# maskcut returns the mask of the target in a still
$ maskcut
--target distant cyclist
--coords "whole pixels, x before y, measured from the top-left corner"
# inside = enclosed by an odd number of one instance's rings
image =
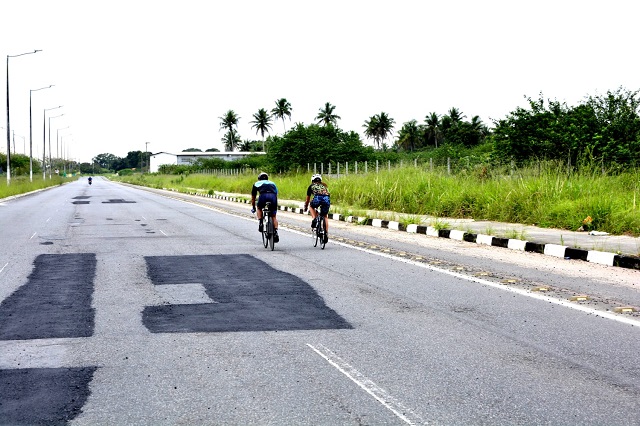
[[[322,180],[322,176],[319,174],[314,174],[311,178],[311,183],[308,188],[304,206],[304,210],[307,211],[308,207],[311,207],[310,211],[313,218],[311,228],[315,228],[317,223],[318,207],[323,206],[325,230],[325,240],[328,240],[328,228],[329,226],[327,216],[330,206],[330,196],[327,185]]]
[[[88,182],[90,186],[92,183],[92,177],[88,177]]]
[[[259,232],[263,232],[262,210],[268,201],[271,203],[270,208],[270,213],[273,219],[274,231],[274,242],[279,242],[278,229],[278,223],[276,215],[277,211],[277,198],[278,190],[276,184],[269,180],[267,173],[263,172],[258,175],[258,180],[252,185],[251,196],[252,212],[256,214],[256,197],[259,193],[257,204],[257,214],[259,221]]]

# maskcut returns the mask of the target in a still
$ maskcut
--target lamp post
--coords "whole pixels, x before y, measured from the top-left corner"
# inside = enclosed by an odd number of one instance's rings
[[[6,66],[6,104],[7,126],[7,185],[10,185],[11,176],[10,169],[10,139],[11,135],[10,128],[10,111],[9,80],[9,58],[16,57],[36,53],[42,50],[35,50],[32,52],[28,52],[16,55],[7,55]]]
[[[61,157],[60,158],[59,143],[60,145],[59,131],[62,130],[67,129],[71,126],[69,126],[62,128],[58,128],[56,132],[56,153],[58,161],[60,161]],[[59,171],[59,166],[58,169]]]
[[[148,149],[148,144],[151,142],[145,142],[145,153],[143,155],[147,154],[147,170],[148,174],[150,170],[149,166],[150,166],[149,162]]]
[[[47,111],[57,109],[62,107],[62,105],[60,105],[60,106],[47,109],[44,109],[43,118],[43,180],[47,179],[46,178],[46,166],[45,168],[46,160],[46,136],[45,138],[46,130],[46,113]]]
[[[30,110],[29,114],[30,120],[30,182],[34,181],[33,180],[33,150],[32,127],[32,92],[47,89],[52,87],[55,85],[50,85],[50,86],[37,89],[31,89],[30,92]],[[44,168],[44,164],[43,162],[43,166]]]
[[[51,124],[50,125],[52,117],[53,118],[57,118],[62,116],[65,114],[60,114],[60,115],[49,117],[48,123],[49,123],[48,139],[49,141],[49,164],[50,170],[49,176],[51,181],[52,177],[52,168],[53,164],[52,163],[51,142],[51,134],[50,130]]]

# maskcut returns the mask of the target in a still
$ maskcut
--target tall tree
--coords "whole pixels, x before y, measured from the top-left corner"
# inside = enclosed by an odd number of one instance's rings
[[[326,102],[324,107],[319,109],[319,112],[315,119],[318,120],[316,124],[321,124],[324,126],[331,124],[336,125],[338,120],[342,118],[334,113],[336,106],[332,105],[328,102]]]
[[[257,111],[253,116],[254,120],[249,122],[252,124],[252,128],[256,128],[256,134],[260,133],[262,137],[262,150],[265,151],[265,146],[264,142],[265,136],[265,132],[268,133],[271,127],[272,118],[263,107]]]
[[[235,129],[231,129],[223,136],[222,141],[226,151],[234,151],[237,146],[241,144],[241,139],[238,133]]]
[[[434,111],[425,117],[426,128],[425,128],[427,140],[434,143],[436,149],[438,146],[438,142],[442,140],[442,132],[440,118]]]
[[[395,124],[395,120],[389,117],[387,113],[381,111],[381,113],[373,116],[367,121],[364,122],[365,132],[365,137],[374,139],[377,148],[380,148],[380,144],[384,142],[385,139],[391,135]]]
[[[240,117],[232,110],[228,110],[224,116],[219,117],[220,121],[220,130],[224,129],[228,131],[222,139],[225,144],[225,149],[228,151],[232,151],[238,143],[233,143],[236,137],[239,141],[239,137],[235,131],[235,127],[237,127]]]
[[[409,122],[405,122],[398,135],[398,145],[402,147],[403,149],[413,151],[418,148],[422,145],[422,140],[424,132],[417,123],[417,120],[410,120]]]
[[[283,121],[283,128],[286,133],[285,117],[289,117],[291,120],[292,105],[288,102],[286,98],[281,98],[275,102],[276,106],[271,111],[272,116],[276,119],[279,119]]]

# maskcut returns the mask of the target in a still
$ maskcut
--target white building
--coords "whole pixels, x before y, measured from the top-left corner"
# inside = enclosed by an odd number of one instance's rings
[[[192,164],[199,159],[216,158],[228,161],[238,160],[250,155],[264,155],[264,152],[182,152],[178,154],[174,154],[165,152],[154,153],[149,155],[149,162],[150,172],[158,172],[161,165],[188,165]]]

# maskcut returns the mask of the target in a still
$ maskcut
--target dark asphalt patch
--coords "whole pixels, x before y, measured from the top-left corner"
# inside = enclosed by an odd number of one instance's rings
[[[110,199],[107,201],[106,201],[101,202],[105,204],[110,203],[114,204],[123,203],[137,203],[134,201],[129,201],[122,199]]]
[[[0,425],[60,425],[65,424],[80,414],[82,407],[90,394],[89,384],[97,367],[86,367],[84,368],[45,368],[0,370]]]
[[[34,269],[28,277],[28,281],[0,303],[0,340],[25,340],[30,339],[87,337],[93,335],[94,325],[94,310],[91,305],[96,265],[96,258],[94,254],[42,254],[34,260]]]
[[[90,204],[90,201],[76,201],[72,202],[72,204],[77,204],[75,205],[82,204]]]
[[[181,332],[282,331],[287,330],[350,329],[354,327],[326,305],[324,301],[310,285],[295,276],[275,269],[250,255],[205,255],[201,256],[168,256],[146,257],[149,278],[156,285],[174,285],[199,283],[204,287],[207,294],[216,303],[149,306],[143,310],[143,323],[153,333]]]

